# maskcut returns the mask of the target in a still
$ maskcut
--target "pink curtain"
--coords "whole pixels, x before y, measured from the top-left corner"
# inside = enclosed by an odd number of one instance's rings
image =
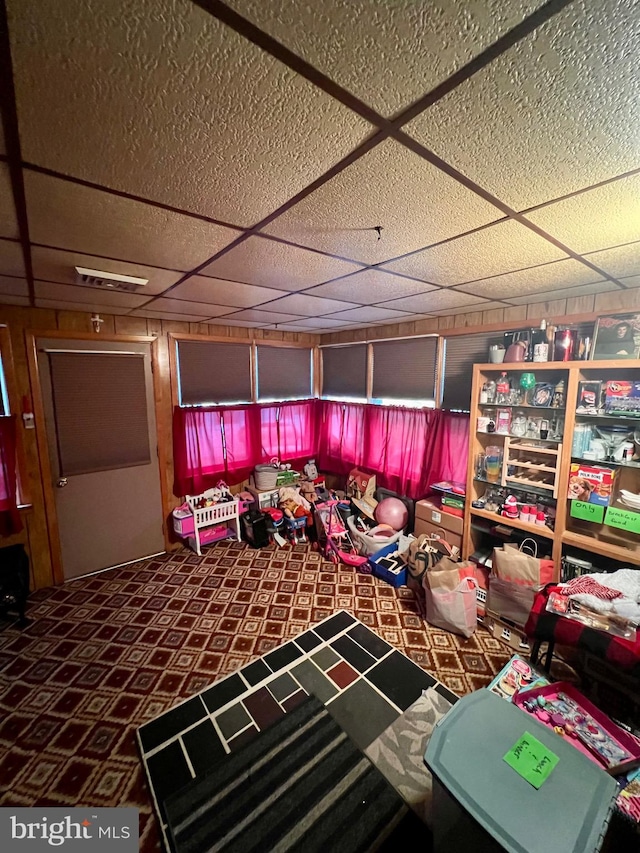
[[[433,473],[435,477],[430,483],[447,480],[452,482],[465,483],[467,474],[469,439],[469,415],[449,412],[442,412],[442,428],[439,432],[435,444],[433,454],[436,461]]]
[[[468,449],[468,417],[432,409],[410,409],[359,404],[345,404],[324,400],[318,455],[320,468],[331,473],[344,474],[356,466],[377,474],[378,484],[413,498],[423,497],[431,484],[447,479],[462,482],[466,481],[466,469]]]
[[[225,408],[215,407],[187,408],[176,407],[174,411],[174,495],[199,494],[222,479],[232,486],[247,478],[255,466],[276,456],[283,461],[295,463],[316,456],[318,431],[319,401],[309,400],[272,406],[251,405]]]
[[[468,448],[469,422],[467,416],[430,409],[409,409],[327,401],[309,400],[278,405],[254,405],[231,407],[176,408],[174,414],[174,492],[177,496],[198,493],[224,479],[230,486],[246,479],[256,464],[277,456],[280,460],[297,464],[311,457],[317,458],[320,470],[343,475],[355,466],[376,473],[378,484],[413,498],[424,496],[431,484],[443,480],[465,482]]]
[[[429,483],[434,436],[439,426],[441,412],[434,410],[371,406],[366,407],[367,430],[363,466],[369,470],[379,472],[379,484],[410,498],[426,493]]]
[[[267,461],[273,457],[277,457],[282,461],[293,463],[316,456],[318,439],[318,424],[320,405],[318,399],[305,401],[264,406],[260,410],[261,443],[263,460]]]
[[[6,536],[19,532],[23,526],[17,506],[16,451],[16,419],[14,415],[0,417],[0,533]]]
[[[317,452],[319,467],[323,470],[338,474],[346,474],[353,468],[363,464],[363,451],[365,444],[365,406],[358,404],[348,404],[330,401],[322,401],[322,412]]]
[[[214,486],[222,476],[226,476],[222,424],[222,410],[209,408],[191,409],[176,407],[174,411],[173,428],[174,462],[174,494],[179,497],[188,494],[199,494],[207,488]]]
[[[225,480],[230,484],[235,484],[247,478],[253,469],[259,456],[259,426],[258,413],[253,405],[244,407],[224,409],[221,414],[224,433],[224,440],[226,460],[225,465]]]

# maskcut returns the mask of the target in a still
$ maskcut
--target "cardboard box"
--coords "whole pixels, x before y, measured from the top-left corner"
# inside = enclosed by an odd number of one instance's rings
[[[434,524],[421,518],[416,517],[414,529],[414,535],[417,537],[423,534],[435,534],[446,540],[452,546],[456,546],[461,552],[462,548],[462,535],[448,530],[439,525]]]
[[[635,382],[624,380],[610,380],[605,383],[605,412],[610,413],[628,413],[632,415],[636,415],[640,414],[640,382]]]
[[[607,467],[577,463],[572,463],[570,468],[569,487],[567,497],[571,500],[577,500],[603,506],[608,505],[614,480],[615,471]]]
[[[532,666],[519,655],[514,655],[494,678],[486,688],[507,701],[511,701],[516,693],[532,688],[550,684],[549,679],[542,674],[537,672]]]
[[[489,578],[489,570],[484,566],[478,564],[473,561],[475,568],[475,577],[478,584],[476,592],[477,602],[478,616],[484,616],[486,610]]]
[[[346,492],[348,497],[360,499],[374,499],[376,487],[376,475],[367,473],[359,469],[355,468],[350,471],[347,479]]]
[[[429,523],[450,532],[461,536],[463,531],[463,521],[462,517],[449,513],[443,508],[437,505],[433,500],[425,499],[416,502],[415,509],[416,526],[419,520]]]
[[[487,611],[483,622],[484,626],[488,629],[494,638],[504,643],[515,651],[519,652],[524,655],[530,654],[530,645],[526,636],[521,629],[500,619],[499,615],[489,611]]]

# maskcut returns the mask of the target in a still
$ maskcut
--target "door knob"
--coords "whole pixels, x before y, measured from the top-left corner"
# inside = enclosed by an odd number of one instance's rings
[[[57,480],[56,485],[58,488],[62,488],[66,486],[68,483],[68,478],[64,477]]]

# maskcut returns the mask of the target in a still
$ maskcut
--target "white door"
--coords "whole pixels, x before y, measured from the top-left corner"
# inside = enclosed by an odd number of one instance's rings
[[[123,343],[95,340],[85,341],[39,338],[37,342],[38,362],[46,424],[64,577],[69,579],[165,551],[150,349],[149,343]]]

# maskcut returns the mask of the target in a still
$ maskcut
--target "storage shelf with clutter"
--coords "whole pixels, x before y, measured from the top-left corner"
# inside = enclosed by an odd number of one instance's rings
[[[640,566],[640,361],[633,359],[624,361],[572,362],[537,364],[474,365],[469,463],[462,557],[492,568],[485,622],[494,635],[515,648],[525,648],[524,620],[526,605],[517,611],[522,590],[514,585],[501,589],[502,578],[495,571],[495,553],[506,543],[519,544],[527,534],[536,541],[538,551],[553,569],[549,580],[567,579],[591,570],[596,562],[609,572],[614,562],[621,566]],[[487,399],[497,392],[501,384],[501,399]],[[536,585],[530,584],[527,601]]]
[[[640,565],[640,371],[635,362],[626,361],[621,363],[594,362],[583,366],[577,379],[575,418],[567,492],[567,523],[563,539],[566,544],[592,548],[596,553],[605,553],[615,559],[625,559]]]

